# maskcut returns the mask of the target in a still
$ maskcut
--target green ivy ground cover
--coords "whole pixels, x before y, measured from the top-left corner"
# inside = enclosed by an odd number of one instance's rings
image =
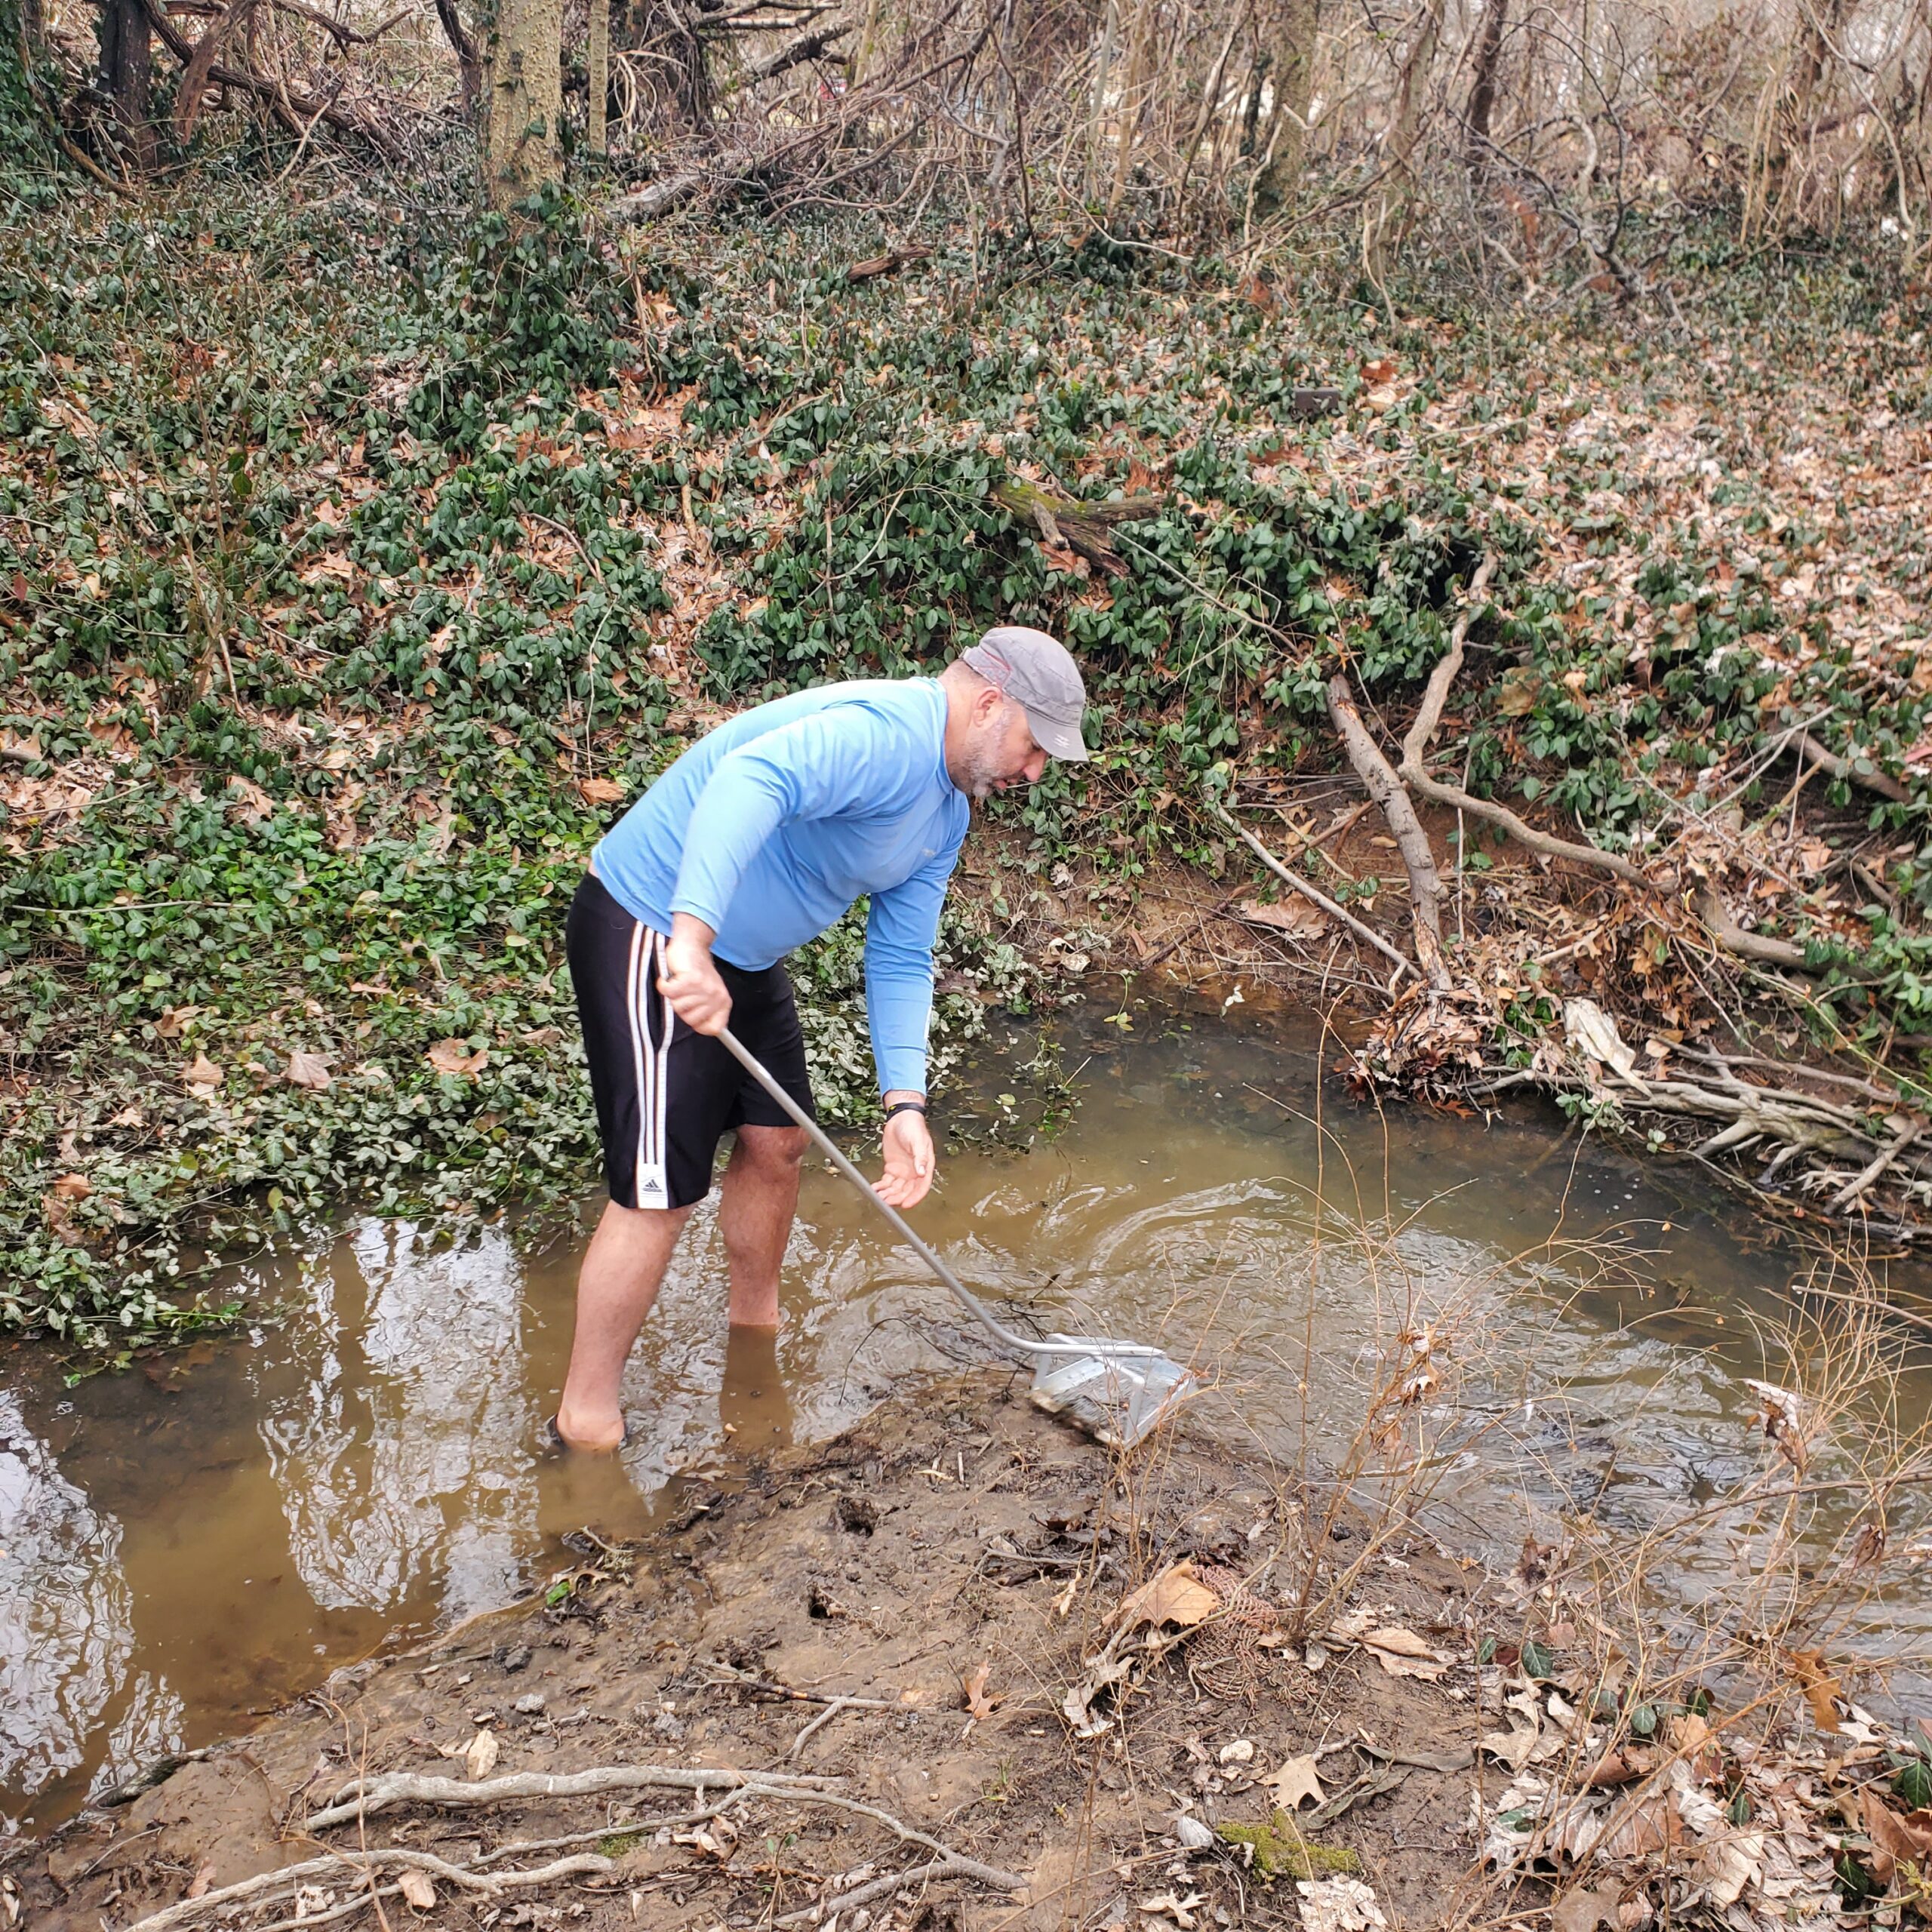
[[[318,203],[220,174],[132,205],[38,195],[16,202],[0,251],[0,1322],[101,1347],[208,1318],[197,1287],[220,1259],[350,1197],[388,1211],[568,1198],[595,1178],[592,1127],[560,948],[564,906],[602,826],[721,708],[811,680],[931,667],[992,620],[1054,627],[1088,663],[1106,752],[994,815],[1007,863],[1126,891],[1151,861],[1227,861],[1193,796],[1333,765],[1321,689],[1346,664],[1378,704],[1410,700],[1442,650],[1458,591],[1486,549],[1501,565],[1454,726],[1472,782],[1641,854],[1675,811],[1701,814],[1700,776],[1788,717],[1902,777],[1912,802],[1887,805],[1891,907],[1877,918],[1798,894],[1766,909],[1843,965],[1838,1027],[1894,1027],[1925,1003],[1919,860],[1923,539],[1883,488],[1797,516],[1737,441],[1781,410],[1850,411],[1881,445],[1927,420],[1918,297],[1872,260],[1701,260],[1684,271],[1697,318],[1670,337],[1586,309],[1535,325],[1474,312],[1418,283],[1390,315],[1377,291],[1014,238],[996,285],[946,236],[916,271],[851,288],[842,264],[875,251],[876,229],[734,226],[606,247],[561,203],[511,226],[346,192]],[[799,961],[823,1092],[834,1118],[856,1123],[869,1107],[855,931],[843,927]],[[1024,1004],[1035,989],[993,893],[956,909],[946,933],[940,1064],[955,1061],[990,997]],[[1153,513],[1115,530],[1114,574],[1002,503],[1015,482],[1070,498],[1151,495]],[[1343,414],[1301,421],[1297,386],[1334,383]],[[1698,330],[1720,332],[1734,361],[1711,374]],[[1692,454],[1651,459],[1638,438],[1667,432]],[[1871,634],[1833,620],[1841,593]]]

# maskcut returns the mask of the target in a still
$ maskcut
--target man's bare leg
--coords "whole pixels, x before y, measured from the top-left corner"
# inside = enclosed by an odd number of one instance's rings
[[[795,1212],[805,1137],[801,1130],[792,1127],[747,1126],[740,1129],[723,1184],[718,1220],[729,1262],[728,1321],[732,1327],[776,1327],[779,1318],[778,1286],[784,1254]]]
[[[620,1392],[629,1353],[657,1297],[668,1263],[691,1209],[629,1209],[611,1201],[607,1204],[580,1267],[571,1355],[557,1420],[557,1431],[568,1446],[586,1450],[613,1450],[620,1445],[624,1430]]]

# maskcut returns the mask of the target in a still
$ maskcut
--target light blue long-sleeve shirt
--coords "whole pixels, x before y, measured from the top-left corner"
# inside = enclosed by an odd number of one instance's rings
[[[947,774],[943,755],[946,697],[934,679],[841,682],[795,694],[748,710],[711,731],[675,761],[596,848],[592,866],[607,888],[632,916],[668,934],[674,913],[692,913],[714,930],[715,955],[744,970],[762,971],[836,921],[861,895],[871,895],[864,957],[869,1023],[881,1090],[924,1092],[933,982],[932,956],[945,891],[969,823],[970,804]]]

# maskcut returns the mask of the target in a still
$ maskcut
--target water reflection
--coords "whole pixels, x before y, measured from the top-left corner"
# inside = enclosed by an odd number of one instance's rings
[[[503,1603],[516,1592],[537,1527],[531,1472],[538,1416],[525,1378],[522,1269],[507,1229],[485,1227],[464,1247],[424,1254],[417,1230],[403,1224],[362,1224],[311,1277],[306,1319],[291,1325],[292,1383],[269,1397],[260,1429],[270,1472],[282,1499],[295,1567],[317,1605],[393,1613],[440,1574],[441,1608],[455,1617]]]
[[[135,1643],[129,1591],[121,1568],[121,1529],[93,1507],[85,1492],[62,1475],[52,1452],[29,1429],[17,1396],[0,1390],[0,1788],[27,1792],[81,1764],[118,1713],[124,1727],[131,1713],[143,1730],[162,1727],[147,1721],[144,1709],[155,1700],[125,1695]]]

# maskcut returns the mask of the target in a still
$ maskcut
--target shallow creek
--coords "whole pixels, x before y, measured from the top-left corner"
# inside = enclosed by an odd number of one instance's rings
[[[534,1438],[561,1382],[580,1235],[535,1244],[503,1223],[436,1229],[355,1218],[253,1279],[253,1305],[279,1311],[236,1335],[66,1389],[20,1349],[0,1367],[0,1826],[48,1823],[135,1766],[222,1735],[377,1645],[506,1603],[568,1561],[558,1538],[585,1524],[611,1537],[647,1528],[675,1470],[727,1463],[762,1443],[829,1434],[906,1372],[978,1358],[945,1298],[835,1174],[808,1167],[777,1344],[726,1337],[715,1223],[700,1211],[630,1368],[634,1441],[620,1460],[591,1466],[541,1455]],[[1017,1036],[947,1112],[979,1137],[944,1161],[943,1187],[915,1218],[971,1286],[1026,1301],[1045,1324],[1159,1340],[1208,1373],[1217,1426],[1245,1432],[1260,1467],[1330,1466],[1346,1451],[1387,1346],[1405,1326],[1440,1324],[1442,1386],[1421,1407],[1441,1471],[1429,1520],[1444,1541],[1509,1564],[1526,1535],[1586,1511],[1612,1531],[1638,1529],[1742,1481],[1769,1454],[1743,1377],[1789,1373],[1767,1333],[1792,1315],[1787,1288],[1800,1260],[1736,1202],[1536,1120],[1481,1121],[1410,1109],[1383,1118],[1315,1083],[1315,1043],[1136,1005],[1124,1028],[1097,1014],[1060,1028],[1060,1063],[1079,1097],[1069,1122],[1018,1152],[1001,1145],[1039,1111],[1016,1066],[1038,1042]],[[1703,1540],[1671,1549],[1659,1587],[1686,1610],[1719,1584],[1727,1552]],[[1932,1651],[1932,1577],[1919,1598],[1877,1607],[1872,1639],[1899,1655]],[[1914,1370],[1900,1393],[1907,1412],[1932,1404],[1932,1375]]]

